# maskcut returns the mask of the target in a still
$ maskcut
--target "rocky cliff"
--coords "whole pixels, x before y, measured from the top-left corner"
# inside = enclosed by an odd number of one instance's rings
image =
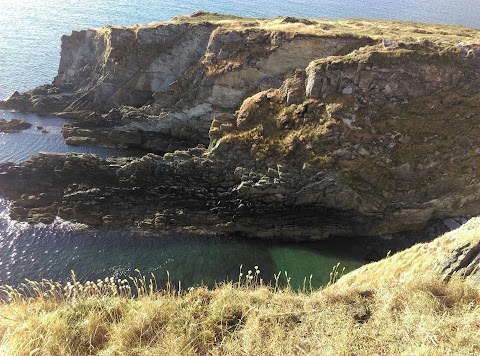
[[[125,145],[142,147],[150,151],[162,153],[176,149],[192,147],[199,143],[209,144],[208,132],[213,118],[219,115],[232,114],[247,96],[265,89],[280,87],[284,79],[297,68],[305,68],[313,59],[348,53],[355,48],[374,43],[371,39],[349,35],[331,37],[315,34],[278,31],[249,26],[245,19],[230,19],[226,24],[222,16],[199,13],[190,18],[180,18],[171,22],[129,27],[109,27],[96,30],[75,31],[62,39],[61,59],[57,76],[52,84],[13,96],[6,103],[7,107],[36,112],[55,112],[63,116],[89,119],[65,127],[63,133],[69,144],[96,143],[110,145]]]
[[[477,174],[480,163],[479,109],[480,39],[478,30],[395,22],[343,21],[339,22],[285,18],[270,20],[244,19],[201,13],[160,24],[75,32],[62,40],[62,60],[53,84],[12,96],[3,106],[36,112],[53,111],[82,119],[64,126],[64,135],[71,144],[98,144],[136,146],[152,152],[141,159],[119,158],[103,160],[93,156],[42,154],[21,165],[5,164],[0,167],[0,193],[14,200],[13,217],[31,221],[49,221],[56,216],[92,224],[129,225],[154,229],[179,228],[205,229],[265,238],[319,239],[331,236],[376,235],[421,228],[431,219],[479,213],[480,181]]]
[[[426,275],[439,275],[446,283],[453,278],[464,278],[469,283],[477,287],[480,285],[480,237],[479,233],[480,217],[475,217],[460,228],[442,235],[431,242],[418,244],[392,256],[388,256],[380,261],[363,266],[345,275],[337,282],[337,286],[349,286],[356,285],[365,288],[374,288],[385,284],[399,285],[420,279]]]

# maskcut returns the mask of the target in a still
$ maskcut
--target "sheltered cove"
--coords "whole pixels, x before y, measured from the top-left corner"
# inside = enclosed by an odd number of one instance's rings
[[[52,84],[10,97],[1,107],[40,113],[53,112],[79,120],[64,126],[63,133],[68,143],[141,147],[149,153],[142,158],[100,158],[90,155],[41,154],[22,164],[0,164],[0,193],[13,201],[12,218],[33,222],[49,222],[57,216],[98,226],[130,226],[153,231],[177,229],[234,233],[255,238],[306,240],[340,236],[373,235],[420,229],[431,219],[479,214],[480,182],[477,174],[480,162],[479,107],[480,31],[471,29],[413,23],[357,20],[329,21],[310,19],[245,19],[201,12],[164,23],[125,28],[115,27],[75,32],[62,38],[62,57],[58,75]],[[480,218],[476,217],[452,232],[351,272],[323,290],[295,293],[249,280],[245,276],[211,290],[197,288],[180,292],[150,289],[145,278],[135,279],[140,287],[134,300],[126,280],[63,284],[30,282],[23,291],[0,286],[0,352],[19,354],[301,354],[479,354],[478,326],[480,319]]]

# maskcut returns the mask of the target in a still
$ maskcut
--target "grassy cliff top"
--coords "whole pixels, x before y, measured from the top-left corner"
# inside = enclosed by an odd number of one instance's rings
[[[299,34],[335,36],[351,35],[378,39],[389,38],[406,41],[415,41],[419,39],[431,39],[437,41],[453,42],[478,43],[480,39],[480,30],[465,27],[404,21],[395,21],[356,19],[335,20],[310,18],[306,19],[290,17],[282,17],[266,19],[256,18],[245,18],[200,11],[191,15],[176,17],[169,22],[174,23],[197,23],[210,22],[223,26],[228,29],[260,29],[274,31],[295,32]]]
[[[452,44],[462,42],[466,45],[480,43],[480,30],[459,26],[402,21],[385,20],[350,19],[338,20],[310,18],[306,19],[290,17],[264,18],[251,18],[198,11],[190,15],[184,16],[178,16],[168,21],[137,25],[133,25],[128,27],[110,26],[110,28],[127,28],[133,30],[156,27],[160,25],[175,24],[211,24],[216,25],[227,31],[232,30],[244,31],[249,30],[256,30],[275,31],[301,35],[326,36],[343,36],[368,37],[377,40],[386,39],[408,42],[414,42],[420,40],[430,40],[437,43]]]

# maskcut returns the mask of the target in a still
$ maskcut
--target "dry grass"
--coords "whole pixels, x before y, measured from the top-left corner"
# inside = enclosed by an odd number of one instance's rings
[[[418,244],[404,251],[398,253],[383,260],[363,266],[343,277],[338,283],[344,286],[349,286],[353,284],[361,285],[367,288],[376,288],[380,285],[390,283],[403,283],[417,279],[419,275],[438,269],[442,262],[457,249],[465,244],[470,243],[474,246],[480,243],[480,218],[474,218],[460,228],[447,233],[431,242]]]
[[[170,285],[157,292],[154,281],[142,276],[126,281],[105,280],[82,285],[76,281],[64,287],[50,282],[25,284],[23,291],[3,287],[3,302],[0,306],[0,354],[11,355],[205,355],[292,355],[382,355],[405,354],[436,355],[472,355],[480,353],[480,291],[457,277],[444,284],[436,274],[420,275],[403,283],[392,283],[382,279],[371,288],[359,283],[352,287],[344,283],[331,285],[318,291],[295,293],[288,289],[263,285],[256,271],[240,276],[238,282],[225,284],[214,289],[198,288],[180,292],[173,290]],[[139,294],[135,299],[130,289],[136,288]],[[391,263],[393,257],[384,261],[384,265]],[[370,279],[379,277],[369,272]],[[331,281],[337,277],[334,269]]]
[[[422,244],[341,277],[337,266],[332,271],[330,285],[317,291],[307,287],[297,293],[279,286],[277,277],[275,286],[264,286],[258,268],[239,275],[239,280],[219,286],[212,290],[197,288],[178,292],[169,283],[158,291],[155,279],[140,275],[128,280],[107,280],[80,284],[72,274],[72,282],[64,286],[47,281],[41,283],[27,282],[19,290],[3,286],[0,291],[0,355],[259,355],[476,355],[480,353],[480,289],[456,275],[446,283],[432,270],[435,263],[444,259],[456,248],[467,243],[478,243],[480,219],[474,219],[458,230],[448,233],[429,244]],[[406,273],[410,278],[398,278]]]
[[[265,19],[259,18],[247,18],[204,12],[200,12],[195,16],[180,16],[169,21],[175,23],[188,23],[195,24],[207,22],[217,24],[227,29],[247,30],[254,29],[298,34],[302,35],[329,36],[350,36],[369,37],[375,39],[389,38],[401,41],[412,42],[421,39],[428,39],[436,42],[457,43],[462,41],[466,44],[477,43],[480,39],[480,30],[465,27],[404,21],[393,21],[358,19],[335,20],[310,18],[304,19],[288,18],[282,17]]]
[[[52,302],[42,298],[18,300],[0,307],[0,353],[11,355],[157,355],[198,354],[225,355],[254,354],[283,355],[287,354],[360,355],[422,354],[427,355],[446,354],[471,355],[480,353],[480,292],[457,278],[446,284],[433,275],[401,284],[387,284],[369,290],[334,285],[313,293],[297,294],[284,289],[275,291],[264,286],[250,287],[227,284],[212,290],[200,288],[181,293],[166,291],[145,294],[135,299],[109,295],[83,296]]]
[[[141,28],[151,28],[166,24],[188,24],[195,25],[208,23],[219,26],[226,31],[235,30],[239,31],[260,30],[296,35],[336,37],[343,36],[369,38],[376,40],[381,40],[386,38],[398,41],[413,42],[420,40],[430,40],[437,43],[448,44],[455,44],[463,41],[466,45],[480,43],[480,30],[459,26],[401,21],[393,21],[358,19],[333,20],[325,19],[300,19],[280,17],[276,18],[252,18],[199,11],[189,16],[178,16],[166,22],[155,22],[147,24],[139,24],[126,27],[118,26],[111,26],[107,28],[127,28],[135,31]]]

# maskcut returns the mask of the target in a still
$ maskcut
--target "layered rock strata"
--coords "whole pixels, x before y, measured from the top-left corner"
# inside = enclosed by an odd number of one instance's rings
[[[314,59],[334,55],[345,54],[356,48],[373,43],[372,39],[355,37],[350,35],[336,37],[290,33],[257,29],[229,28],[216,23],[201,22],[197,23],[164,23],[123,28],[111,27],[94,30],[75,31],[69,36],[63,36],[61,58],[57,76],[52,84],[40,87],[23,94],[16,93],[6,101],[5,107],[40,113],[55,112],[60,115],[88,120],[67,125],[62,132],[68,144],[84,143],[140,147],[152,152],[162,153],[195,146],[200,143],[208,145],[208,133],[213,117],[234,112],[246,97],[264,89],[280,87],[284,79],[297,68],[304,68]]]
[[[242,180],[244,170],[251,179],[262,180],[257,189],[262,190],[261,184],[266,178],[273,183],[273,179],[249,169],[235,168],[231,162],[205,157],[205,149],[190,149],[161,157],[151,154],[139,159],[103,159],[90,155],[75,155],[41,154],[23,165],[2,165],[2,192],[16,200],[11,214],[14,219],[49,222],[56,216],[93,225],[136,226],[145,229],[190,229],[234,233],[255,237],[295,239],[322,238],[335,235],[359,234],[375,217],[364,217],[354,212],[348,212],[328,207],[296,205],[294,196],[287,196],[287,191],[298,195],[298,177],[280,180],[277,186],[269,183],[268,191],[263,190],[263,197],[258,197],[252,188],[252,194],[248,193]],[[33,179],[40,182],[34,186],[30,183]]]
[[[149,229],[204,229],[255,237],[303,240],[340,236],[378,235],[422,228],[430,219],[479,214],[480,186],[480,127],[479,46],[474,44],[479,32],[472,31],[472,43],[456,43],[441,41],[385,41],[353,34],[330,36],[321,35],[314,22],[297,22],[295,27],[310,26],[308,33],[283,32],[256,28],[233,28],[216,23],[169,24],[123,29],[105,29],[92,34],[76,34],[64,39],[59,75],[50,89],[61,91],[74,88],[59,110],[88,118],[64,127],[64,134],[71,144],[96,143],[143,147],[153,152],[177,151],[161,156],[151,153],[140,159],[121,158],[101,159],[93,156],[42,154],[23,164],[3,164],[0,168],[0,192],[14,201],[12,217],[32,221],[50,221],[56,216],[96,225],[126,225]],[[8,99],[7,106],[33,110],[37,102],[48,103],[54,93],[35,96],[34,91]],[[168,65],[167,53],[180,53],[186,61]],[[167,32],[176,34],[186,42],[166,41]],[[96,58],[90,66],[79,60],[86,53]],[[150,68],[155,61],[159,70],[145,72],[142,68]],[[74,47],[83,55],[72,55]],[[110,44],[100,47],[108,36]],[[80,43],[68,45],[75,37]]]

